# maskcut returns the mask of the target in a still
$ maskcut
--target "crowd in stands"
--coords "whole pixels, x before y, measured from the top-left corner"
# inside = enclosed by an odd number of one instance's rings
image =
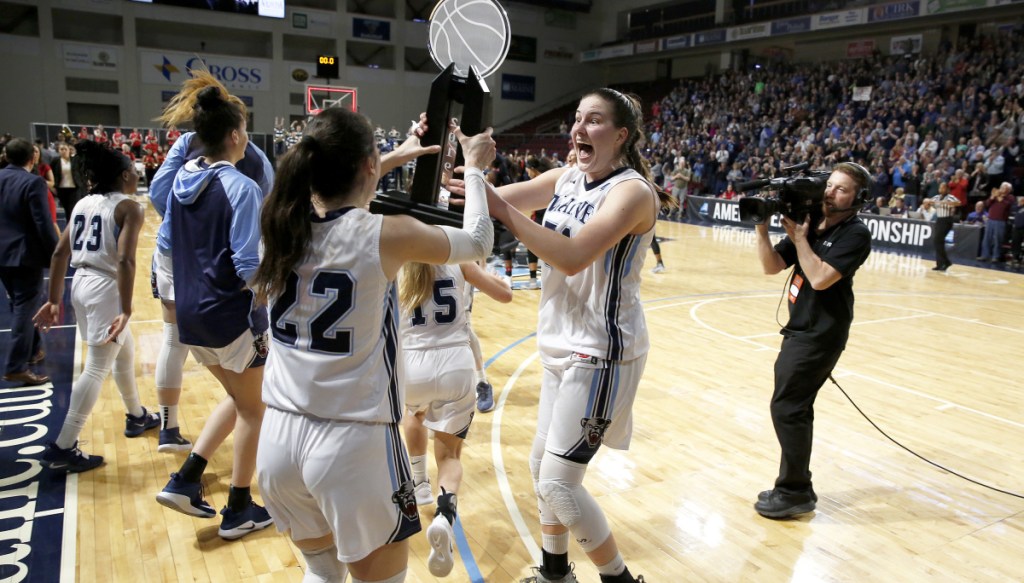
[[[931,56],[882,56],[817,64],[778,63],[749,71],[727,71],[717,76],[684,80],[665,97],[651,105],[648,128],[648,154],[656,177],[670,190],[674,181],[684,182],[683,193],[732,197],[731,185],[750,180],[774,177],[785,167],[808,161],[812,170],[825,170],[838,161],[853,160],[870,169],[874,178],[874,198],[882,198],[887,207],[894,196],[909,210],[917,211],[924,197],[936,196],[942,183],[967,206],[986,198],[1005,181],[1019,187],[1024,162],[1019,145],[1024,138],[1024,50],[1020,31],[992,36],[980,36],[954,46],[947,41]],[[865,99],[854,99],[854,87],[871,88],[859,92]]]

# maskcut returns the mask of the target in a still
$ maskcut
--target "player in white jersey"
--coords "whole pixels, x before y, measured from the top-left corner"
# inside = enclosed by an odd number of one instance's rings
[[[457,493],[462,479],[461,450],[474,414],[475,398],[475,366],[468,309],[464,305],[468,283],[504,304],[513,300],[511,288],[506,281],[485,271],[475,262],[457,265],[406,264],[401,273],[399,295],[402,312],[401,337],[405,368],[407,412],[403,421],[413,476],[417,505],[430,505],[434,503],[430,482],[427,478],[426,457],[428,430],[434,430],[434,453],[440,491],[435,516],[426,533],[432,549],[427,561],[428,569],[436,576],[447,576],[454,565],[453,548],[453,527],[457,513]]]
[[[588,464],[602,443],[617,449],[628,448],[632,425],[632,405],[650,345],[638,294],[644,254],[651,241],[660,206],[672,204],[650,182],[649,169],[638,148],[643,133],[640,101],[612,89],[600,89],[582,97],[571,133],[576,166],[551,170],[534,179],[489,191],[490,212],[545,263],[537,338],[544,368],[536,434],[530,459],[540,509],[543,561],[536,574],[523,580],[533,582],[576,582],[567,560],[569,530],[598,569],[603,583],[630,583],[636,581],[625,566],[601,508],[581,484]],[[530,221],[529,212],[546,208],[543,226]]]
[[[51,260],[48,300],[33,319],[41,329],[46,330],[58,322],[69,258],[71,266],[76,268],[71,296],[80,335],[89,346],[83,371],[73,385],[68,412],[56,441],[48,445],[42,462],[50,468],[72,472],[86,471],[102,465],[103,457],[85,455],[77,447],[79,435],[97,400],[103,382],[111,370],[126,409],[126,437],[137,437],[147,430],[159,426],[159,416],[141,405],[135,380],[133,336],[127,325],[131,315],[137,242],[144,218],[143,208],[128,195],[135,195],[138,176],[130,159],[108,148],[88,141],[78,144],[73,164],[76,174],[89,185],[92,193],[76,204]]]
[[[407,454],[399,432],[404,403],[395,278],[403,264],[413,261],[435,264],[468,262],[485,257],[493,244],[493,229],[487,213],[482,170],[496,154],[490,130],[469,138],[456,131],[465,153],[469,195],[462,229],[426,225],[410,217],[372,215],[366,210],[381,174],[418,155],[440,149],[420,147],[418,137],[409,138],[382,161],[367,118],[343,108],[330,108],[318,114],[306,128],[304,137],[280,159],[274,189],[266,201],[262,213],[263,256],[255,281],[256,290],[270,301],[272,339],[263,390],[267,406],[257,464],[260,490],[280,530],[287,530],[307,561],[306,581],[340,581],[348,568],[354,581],[404,582],[408,559],[408,537],[421,530]]]

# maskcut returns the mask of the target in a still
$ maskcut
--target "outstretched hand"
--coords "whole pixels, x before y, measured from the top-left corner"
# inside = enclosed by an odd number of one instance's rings
[[[462,133],[461,127],[454,128],[454,134],[459,141],[462,148],[466,166],[472,166],[484,171],[496,157],[496,143],[492,137],[493,129],[489,127],[485,130],[473,136],[467,136]]]
[[[33,322],[41,331],[46,332],[59,321],[60,309],[59,305],[51,302],[46,302],[33,317]]]
[[[418,122],[407,139],[393,150],[387,157],[395,162],[395,167],[421,156],[431,154],[438,154],[441,150],[440,145],[426,146],[421,146],[421,139],[427,130],[426,113],[421,113]]]

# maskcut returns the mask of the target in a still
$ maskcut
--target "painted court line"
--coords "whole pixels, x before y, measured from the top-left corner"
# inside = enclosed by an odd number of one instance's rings
[[[542,555],[541,550],[534,539],[516,503],[508,478],[503,459],[501,443],[501,426],[504,406],[517,380],[528,367],[539,358],[539,353],[535,351],[525,359],[509,378],[503,388],[501,396],[495,409],[492,424],[492,458],[495,470],[495,475],[502,497],[515,527],[521,539],[535,562],[539,563]]]
[[[38,518],[56,515],[64,513],[64,509],[62,508],[50,509],[52,510],[41,511],[34,514],[33,518]]]

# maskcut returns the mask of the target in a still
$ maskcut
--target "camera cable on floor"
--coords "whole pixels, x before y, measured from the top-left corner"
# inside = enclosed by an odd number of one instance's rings
[[[889,435],[874,422],[854,401],[830,373],[829,378],[855,408],[876,430],[893,443],[918,458],[933,466],[981,487],[1014,497],[1024,499],[1024,495],[1001,489],[968,477],[933,461],[919,454],[901,443]],[[776,320],[780,327],[784,327],[779,320],[779,312],[791,282],[792,276],[795,272],[795,267],[791,272],[779,301],[776,311]]]

